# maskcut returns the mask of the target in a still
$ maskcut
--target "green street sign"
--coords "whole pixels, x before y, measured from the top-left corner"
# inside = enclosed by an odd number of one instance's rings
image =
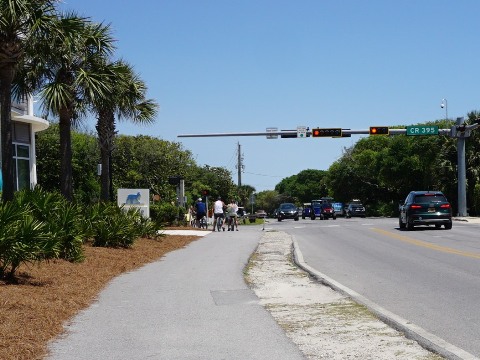
[[[406,135],[409,136],[413,136],[432,135],[438,135],[438,126],[432,126],[434,125],[429,126],[421,125],[417,125],[415,126],[407,126],[406,129]]]

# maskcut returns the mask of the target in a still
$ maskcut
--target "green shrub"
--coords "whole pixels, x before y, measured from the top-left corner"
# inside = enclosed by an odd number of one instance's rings
[[[69,202],[58,192],[47,192],[37,187],[32,190],[26,190],[16,193],[15,199],[19,206],[25,208],[30,206],[33,217],[46,224],[46,228],[51,237],[50,241],[57,243],[51,248],[60,249],[49,257],[57,257],[74,262],[82,261],[84,257],[82,245],[87,236],[84,230],[84,217],[82,216],[81,207],[73,203]]]
[[[150,210],[150,217],[155,224],[160,228],[166,225],[171,225],[175,223],[178,219],[179,211],[178,207],[169,203],[161,203],[159,204],[151,205]]]
[[[153,238],[157,238],[159,236],[155,222],[150,219],[143,216],[139,209],[135,208],[131,208],[126,211],[127,212],[127,216],[131,218],[133,223],[133,227],[136,231],[137,237]]]
[[[53,257],[58,256],[59,250],[58,245],[55,241],[51,241],[51,236],[45,223],[34,218],[29,207],[20,207],[18,203],[14,202],[8,202],[4,203],[0,203],[0,276],[13,279],[18,268],[23,263],[32,263]]]
[[[94,210],[90,213],[93,215],[91,219],[91,227],[93,246],[110,247],[120,247],[127,248],[132,246],[135,240],[139,237],[141,232],[137,226],[137,211],[126,211],[119,208],[116,204],[108,203],[99,203],[93,206]]]
[[[374,205],[365,207],[367,208],[367,215],[370,216],[376,216],[393,217],[398,216],[398,204],[394,204],[393,202],[382,202],[380,201]]]

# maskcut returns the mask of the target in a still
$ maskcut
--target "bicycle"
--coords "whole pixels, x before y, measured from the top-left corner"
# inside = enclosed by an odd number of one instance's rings
[[[199,228],[203,229],[207,229],[208,227],[208,225],[206,217],[207,216],[203,216],[200,220],[199,224]]]
[[[234,231],[236,226],[238,226],[237,224],[235,216],[229,216],[228,219],[228,231]],[[237,231],[238,229],[238,227],[237,227]]]
[[[219,216],[215,221],[214,219],[213,228],[215,232],[215,228],[220,232],[223,227],[223,232],[224,230],[225,232],[225,227],[224,229],[223,226],[224,222],[224,218]]]

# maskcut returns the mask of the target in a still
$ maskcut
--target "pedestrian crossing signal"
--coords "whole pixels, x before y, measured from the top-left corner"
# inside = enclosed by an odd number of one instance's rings
[[[369,134],[372,135],[389,135],[389,127],[373,126],[375,127],[370,127]]]

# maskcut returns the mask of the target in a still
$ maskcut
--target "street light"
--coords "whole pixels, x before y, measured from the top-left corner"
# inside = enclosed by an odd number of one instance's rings
[[[443,98],[445,99],[442,99],[441,105],[440,105],[442,109],[445,108],[446,120],[448,120],[448,106],[447,99]]]

